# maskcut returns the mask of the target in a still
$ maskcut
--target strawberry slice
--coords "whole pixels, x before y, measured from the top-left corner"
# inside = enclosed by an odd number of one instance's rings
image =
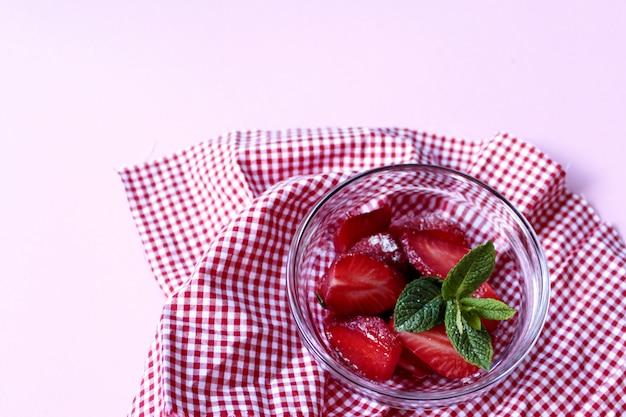
[[[414,377],[421,378],[426,376],[432,373],[431,368],[419,358],[403,345],[402,351],[396,368],[402,369],[410,374]],[[397,333],[394,327],[394,320],[391,316],[388,321],[388,327],[393,333]]]
[[[383,319],[373,316],[359,316],[351,318],[341,318],[330,316],[324,320],[324,327],[330,346],[353,368],[367,378],[380,381],[390,379],[399,360],[402,350],[402,345],[398,335],[389,328]]]
[[[392,220],[389,230],[395,236],[400,236],[405,230],[428,231],[440,239],[462,246],[470,246],[466,235],[460,225],[435,213],[429,213],[421,216],[410,215],[406,215]]]
[[[478,367],[469,363],[455,350],[446,334],[444,325],[440,324],[426,331],[416,333],[410,332],[397,332],[404,347],[414,354],[430,368],[435,372],[445,377],[452,378],[463,378],[468,377],[476,373],[479,369]]]
[[[401,271],[405,270],[408,266],[408,262],[405,254],[402,248],[391,234],[387,232],[379,233],[361,239],[350,248],[349,252],[356,253],[363,253],[374,257],[381,260],[387,264],[392,266]]]
[[[414,377],[421,378],[429,375],[431,372],[430,368],[420,359],[408,349],[403,346],[402,352],[400,358],[398,362],[397,367],[403,369],[408,372]]]
[[[406,229],[401,232],[400,237],[400,242],[403,247],[409,262],[419,271],[424,275],[430,275],[445,278],[448,273],[470,249],[465,245],[460,245],[453,240],[445,238],[446,232],[442,231],[420,230],[414,230]]]
[[[326,274],[323,278],[318,289],[317,294],[325,306],[334,313],[340,315],[374,315],[382,313],[393,308],[406,283],[403,275],[379,259],[367,254],[358,252],[340,255],[334,260]]]
[[[357,214],[348,213],[347,218],[340,226],[335,233],[334,238],[334,245],[337,253],[343,253],[361,239],[374,234],[386,231],[391,223],[391,209],[385,205],[378,209],[369,212]]]

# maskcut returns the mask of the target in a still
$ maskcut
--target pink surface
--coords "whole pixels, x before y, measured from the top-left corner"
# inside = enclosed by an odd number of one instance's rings
[[[0,2],[0,169],[3,198],[0,207],[0,280],[0,415],[107,416],[125,414],[136,392],[164,299],[147,266],[116,168],[172,152],[231,130],[332,126],[398,126],[478,140],[504,130],[538,146],[567,168],[570,188],[588,199],[603,219],[626,231],[626,194],[624,187],[626,59],[621,52],[626,33],[626,5],[616,2],[523,5],[484,2],[484,7],[458,2],[427,6],[413,2],[318,2],[304,6],[275,1],[239,4],[215,2],[106,2],[106,6],[74,1],[50,2]]]

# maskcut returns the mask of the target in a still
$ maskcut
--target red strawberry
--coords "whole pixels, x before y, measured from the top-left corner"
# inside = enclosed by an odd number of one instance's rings
[[[331,347],[353,368],[367,378],[374,380],[385,380],[390,379],[399,360],[402,350],[402,345],[398,335],[389,328],[382,318],[371,316],[359,316],[351,318],[341,318],[330,316],[324,322],[324,329]]]
[[[397,366],[403,369],[408,372],[413,376],[419,378],[424,377],[430,374],[431,372],[430,368],[425,363],[409,350],[407,348],[403,347],[401,355]]]
[[[400,240],[409,261],[418,271],[425,275],[433,275],[444,279],[448,273],[470,249],[466,245],[461,245],[442,237],[446,233],[442,231],[418,230],[407,230],[401,231]]]
[[[396,236],[400,236],[404,230],[408,230],[425,231],[423,230],[431,231],[431,234],[436,236],[441,239],[462,246],[469,246],[466,235],[462,228],[456,223],[452,221],[434,213],[429,213],[421,216],[407,215],[392,220],[390,227],[390,232]]]
[[[390,233],[384,232],[383,233],[379,233],[363,238],[351,247],[349,251],[355,253],[364,253],[377,258],[390,265],[402,270],[406,269],[408,262],[405,253],[401,247]]]
[[[328,309],[339,315],[374,315],[384,312],[393,308],[406,283],[404,276],[381,260],[363,253],[347,253],[336,257],[320,284],[318,291],[318,295]]]
[[[401,355],[398,362],[397,367],[403,369],[415,377],[421,378],[430,374],[431,372],[430,368],[419,358],[408,349],[403,346]],[[394,328],[394,320],[392,316],[388,321],[388,327],[393,333],[397,333]]]
[[[404,347],[408,349],[426,364],[430,368],[437,373],[448,378],[464,378],[472,375],[477,372],[479,368],[469,363],[456,352],[445,332],[445,326],[441,324],[429,330],[417,333],[409,332],[397,332],[400,338]]]
[[[338,253],[342,253],[349,249],[350,247],[363,238],[374,234],[382,232],[387,230],[391,222],[391,210],[387,205],[380,208],[369,212],[357,214],[356,215],[349,213],[347,218],[340,226],[335,233],[334,238],[334,243],[335,249]]]

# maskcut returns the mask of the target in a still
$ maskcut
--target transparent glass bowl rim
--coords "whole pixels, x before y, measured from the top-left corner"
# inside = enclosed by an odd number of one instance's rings
[[[320,199],[309,211],[296,230],[289,252],[287,262],[287,289],[289,306],[297,327],[298,332],[305,346],[319,364],[337,379],[346,382],[362,394],[371,395],[375,399],[391,405],[406,408],[424,406],[428,408],[453,405],[478,393],[484,393],[496,385],[513,372],[535,344],[543,328],[548,311],[550,296],[550,285],[548,268],[543,249],[535,232],[529,222],[510,201],[492,187],[473,177],[458,170],[432,164],[404,163],[383,166],[362,171],[352,176],[335,186]],[[462,387],[437,391],[403,391],[393,390],[345,371],[335,358],[326,353],[313,333],[308,327],[305,316],[298,301],[296,264],[299,245],[309,225],[325,204],[349,185],[369,176],[396,171],[414,171],[423,170],[439,171],[447,175],[451,175],[481,188],[505,205],[531,243],[533,250],[539,261],[540,280],[538,284],[538,309],[533,316],[533,320],[522,348],[516,355],[516,360],[498,374],[490,372],[472,383]]]

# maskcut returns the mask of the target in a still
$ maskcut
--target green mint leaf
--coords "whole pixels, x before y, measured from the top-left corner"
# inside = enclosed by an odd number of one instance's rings
[[[456,351],[468,362],[489,371],[493,357],[493,349],[490,336],[486,329],[482,326],[477,330],[470,325],[462,313],[456,301],[448,301],[446,304],[446,309],[444,321],[447,335]]]
[[[463,316],[466,320],[470,326],[476,330],[480,330],[482,325],[480,318],[475,312],[471,311],[463,311]]]
[[[413,281],[406,285],[399,297],[394,310],[394,326],[397,331],[415,332],[419,332],[427,330],[443,322],[446,305],[445,301],[441,297],[441,280],[434,277],[425,277]]]
[[[487,280],[493,271],[495,264],[496,252],[492,241],[491,240],[473,249],[468,253],[451,269],[443,283],[442,288],[442,297],[447,301],[456,300],[471,296],[481,284]]]
[[[470,312],[482,318],[493,320],[506,320],[512,317],[517,311],[501,301],[489,298],[473,298],[470,297],[459,300],[460,309],[465,312]]]

